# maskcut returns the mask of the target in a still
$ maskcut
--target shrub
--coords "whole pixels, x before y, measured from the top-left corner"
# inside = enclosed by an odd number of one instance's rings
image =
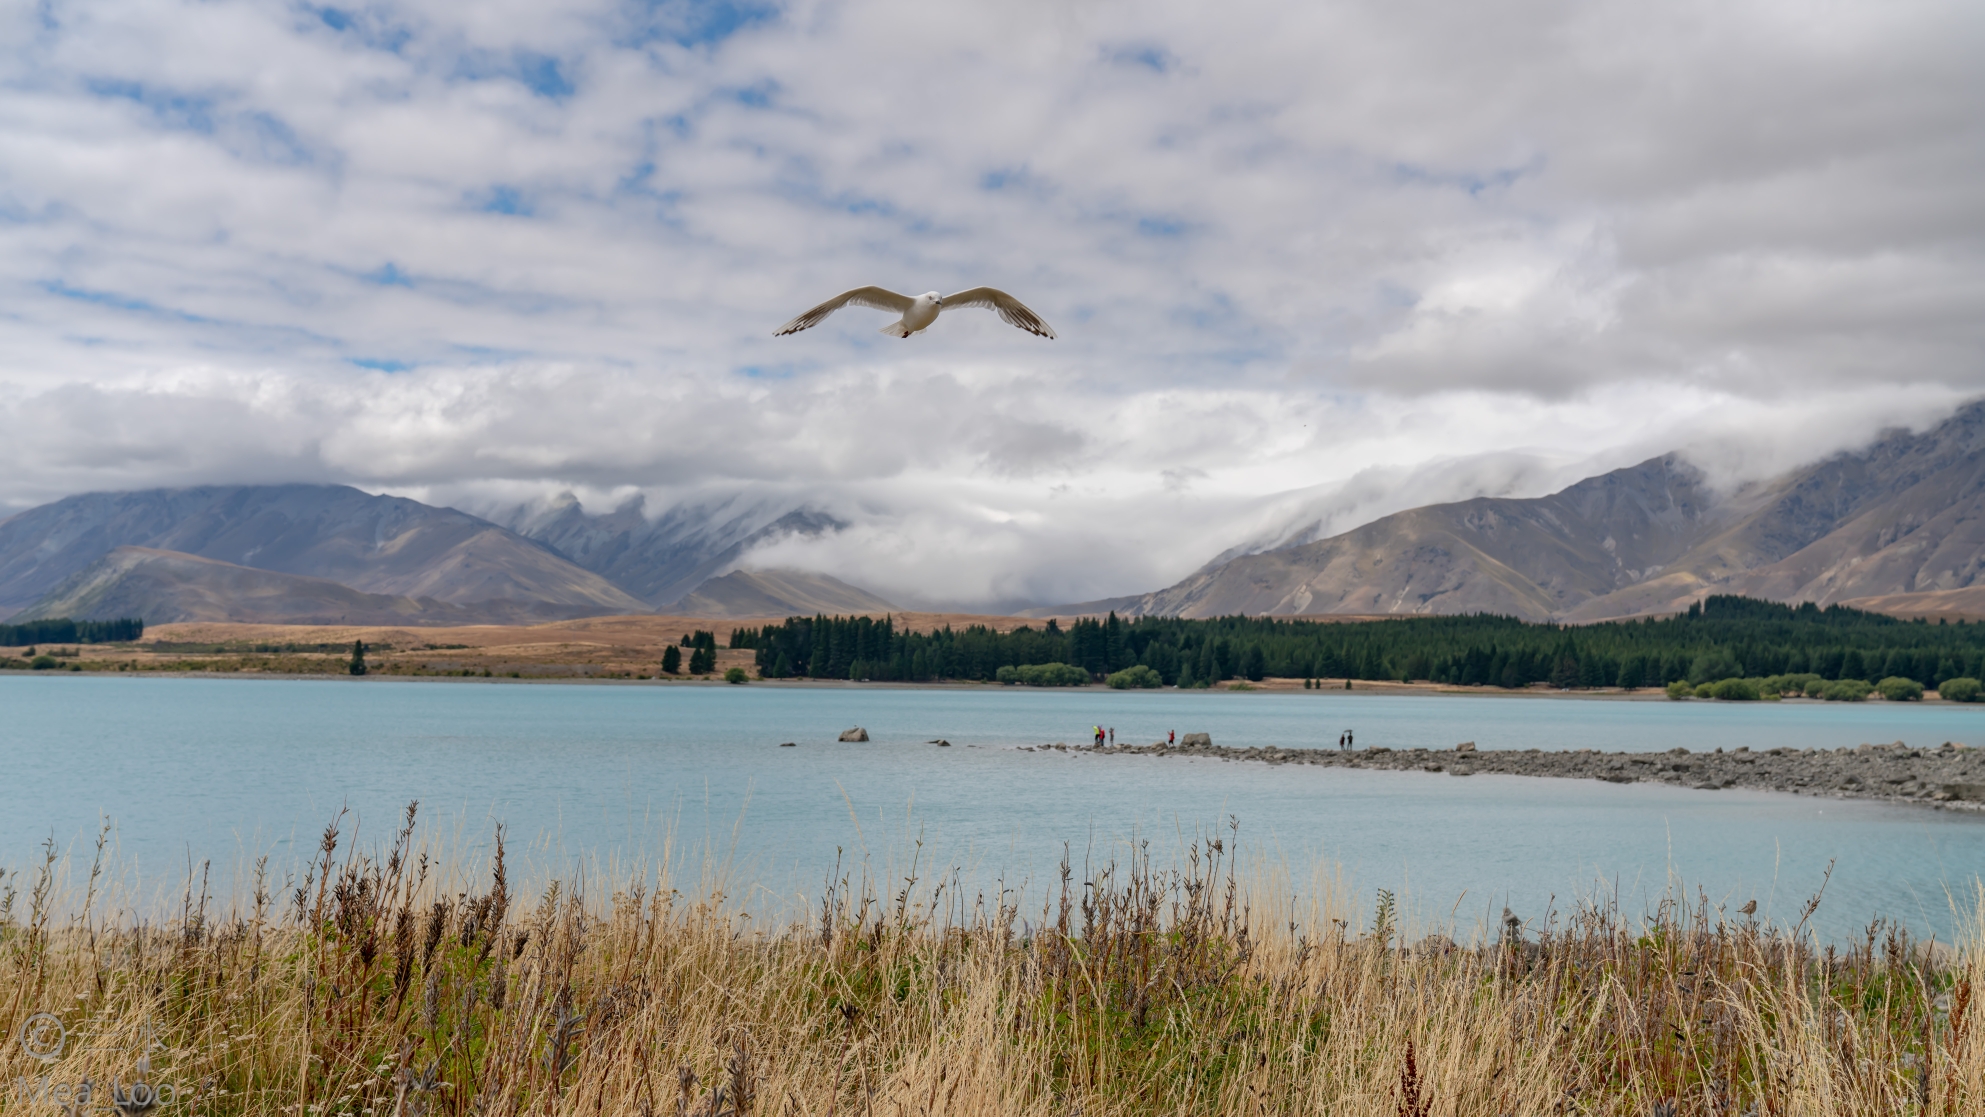
[[[1822,698],[1825,691],[1830,684],[1823,679],[1816,678],[1808,681],[1803,689],[1804,695],[1809,698]]]
[[[1872,686],[1864,681],[1856,679],[1844,679],[1827,684],[1819,696],[1827,701],[1842,701],[1857,702],[1864,701],[1873,690]]]
[[[1760,684],[1761,697],[1766,694],[1785,695],[1799,695],[1806,692],[1808,687],[1816,683],[1824,684],[1820,675],[1806,673],[1794,673],[1777,675],[1766,677]]]
[[[1897,676],[1882,678],[1875,686],[1875,690],[1887,701],[1917,701],[1923,697],[1924,687],[1914,680]]]
[[[1938,687],[1938,694],[1945,700],[1968,703],[1978,701],[1985,688],[1978,679],[1967,677],[1958,677],[1946,680]]]
[[[1685,680],[1678,680],[1668,684],[1666,690],[1667,698],[1678,701],[1694,696],[1694,687]]]
[[[58,668],[60,665],[54,657],[45,654],[34,656],[29,662],[29,666],[34,670],[44,670]]]
[[[1151,667],[1144,665],[1137,665],[1108,675],[1105,680],[1108,686],[1115,689],[1158,688],[1163,685],[1162,677]]]
[[[1760,695],[1758,684],[1752,680],[1740,678],[1727,678],[1708,685],[1709,697],[1720,700],[1735,701],[1757,701]]]
[[[995,680],[1001,683],[1034,686],[1078,686],[1087,684],[1090,680],[1088,673],[1079,667],[1063,663],[1040,664],[1002,667],[995,672]]]
[[[747,682],[747,674],[743,668],[734,666],[726,670],[723,677],[725,682],[732,685],[743,684]]]

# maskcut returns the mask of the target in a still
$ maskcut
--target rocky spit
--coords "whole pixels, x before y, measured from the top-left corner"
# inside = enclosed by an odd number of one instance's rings
[[[1368,748],[1353,750],[1214,746],[1207,734],[1188,734],[1177,744],[1078,746],[1058,744],[1031,747],[1031,751],[1218,758],[1222,760],[1393,771],[1420,771],[1461,776],[1487,774],[1594,779],[1618,783],[1658,783],[1701,790],[1735,788],[1841,798],[1862,798],[1921,804],[1942,809],[1985,810],[1985,750],[1948,742],[1936,748],[1911,748],[1900,742],[1835,749],[1718,750],[1706,753],[1680,748],[1660,753],[1599,751],[1479,750],[1469,741],[1449,750]]]

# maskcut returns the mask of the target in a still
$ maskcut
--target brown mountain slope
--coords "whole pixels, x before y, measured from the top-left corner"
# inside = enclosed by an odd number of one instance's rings
[[[1201,617],[1233,614],[1438,613],[1493,612],[1540,620],[1648,577],[1716,524],[1720,509],[1696,468],[1670,455],[1584,481],[1539,500],[1484,498],[1400,512],[1326,540],[1245,556],[1122,607],[1123,613]]]
[[[426,598],[366,593],[329,580],[255,569],[177,552],[137,547],[120,547],[68,580],[19,615],[23,619],[70,617],[81,619],[142,618],[152,624],[195,622],[232,622],[278,624],[411,625],[526,624],[587,614],[572,612],[576,608],[509,599],[459,606]]]
[[[1958,589],[1974,585],[1985,566],[1985,402],[1969,404],[1930,432],[1890,431],[1874,444],[1723,495],[1709,490],[1697,470],[1671,455],[1580,482],[1556,494],[1536,499],[1481,499],[1409,510],[1325,540],[1238,558],[1155,593],[1094,603],[1131,615],[1497,612],[1538,620],[1588,621],[1677,610],[1711,592],[1824,603],[1888,594]],[[1064,605],[1035,613],[1101,611]]]
[[[1981,491],[1985,467],[1985,403],[1961,407],[1949,420],[1921,434],[1893,430],[1863,451],[1837,455],[1740,493],[1722,527],[1678,558],[1658,577],[1567,611],[1564,620],[1580,621],[1679,609],[1707,593],[1738,593],[1775,600],[1832,603],[1849,598],[1968,586],[1976,577],[1985,534],[1974,525],[1985,504]]]
[[[510,601],[557,607],[559,613],[649,612],[646,605],[599,575],[577,566],[549,547],[474,516],[397,497],[377,496],[344,486],[278,485],[274,486],[212,486],[189,489],[83,494],[24,512],[0,523],[0,612],[9,612],[35,601],[120,546],[137,546],[189,554],[264,571],[329,579],[365,593],[419,597],[463,605]]]
[[[671,611],[712,618],[889,613],[897,607],[870,593],[826,575],[795,570],[740,570],[703,582],[696,591],[669,607]]]

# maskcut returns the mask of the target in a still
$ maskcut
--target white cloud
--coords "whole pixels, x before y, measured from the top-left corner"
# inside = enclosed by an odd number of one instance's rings
[[[0,435],[16,451],[0,499],[17,507],[82,489],[217,481],[332,480],[479,505],[570,487],[603,501],[640,490],[651,507],[733,493],[835,509],[858,527],[779,552],[897,595],[932,601],[1098,596],[1155,587],[1228,547],[1313,522],[1339,527],[1426,499],[1545,487],[1684,444],[1731,475],[1777,468],[1932,413],[1985,386],[1985,128],[1975,9],[1965,5],[1599,4],[919,4],[854,0],[750,10],[718,5],[384,3],[352,8],[135,0],[83,5],[0,0]],[[865,281],[918,290],[996,282],[1036,306],[1063,336],[1048,344],[966,311],[907,343],[879,336],[874,314],[849,311],[796,338],[766,335],[813,300]]]

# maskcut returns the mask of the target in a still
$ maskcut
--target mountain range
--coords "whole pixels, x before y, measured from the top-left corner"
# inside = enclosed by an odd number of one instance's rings
[[[341,486],[277,485],[80,494],[0,520],[0,616],[100,618],[138,616],[152,623],[227,620],[272,623],[511,624],[683,608],[677,600],[710,583],[691,607],[724,616],[807,614],[823,607],[862,612],[893,608],[886,601],[827,576],[794,571],[717,574],[757,542],[787,533],[832,530],[838,522],[806,512],[647,520],[636,503],[604,516],[589,516],[570,498],[512,517],[521,531],[460,511]]]
[[[1493,613],[1569,623],[1676,611],[1710,593],[1736,593],[1782,601],[1851,602],[1902,614],[1979,615],[1985,603],[1985,400],[1925,432],[1888,431],[1867,448],[1834,455],[1774,478],[1721,488],[1682,456],[1670,453],[1533,498],[1480,498],[1408,509],[1328,538],[1220,557],[1183,581],[1150,593],[1028,610],[1028,615],[1355,615]],[[594,615],[666,611],[709,618],[893,611],[884,597],[818,573],[743,568],[754,547],[780,538],[840,531],[846,523],[812,509],[735,503],[684,505],[651,519],[639,499],[594,515],[569,495],[485,517],[337,485],[267,485],[80,494],[0,520],[0,616],[304,622],[425,624],[526,623]]]
[[[1720,491],[1694,466],[1673,453],[1582,481],[1539,498],[1482,498],[1405,510],[1326,539],[1235,557],[1152,593],[1030,610],[1032,616],[1112,611],[1131,616],[1498,613],[1532,619],[1576,622],[1676,611],[1712,592],[1824,604],[1880,600],[1881,607],[1908,612],[1967,612],[1985,601],[1985,586],[1973,588],[1985,566],[1985,403],[1979,401],[1927,432],[1890,431],[1864,450],[1835,455],[1775,478]]]

